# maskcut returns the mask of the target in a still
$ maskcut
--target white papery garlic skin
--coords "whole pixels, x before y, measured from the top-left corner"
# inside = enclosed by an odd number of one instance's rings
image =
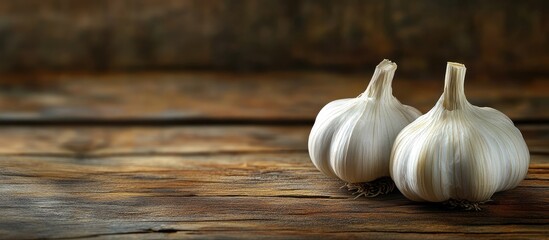
[[[309,154],[313,163],[320,171],[329,176],[336,177],[349,183],[369,182],[381,177],[389,176],[389,165],[391,148],[398,133],[407,125],[422,114],[416,109],[402,104],[392,95],[391,83],[397,67],[395,63],[385,60],[377,66],[369,85],[365,92],[356,98],[341,99],[333,101],[324,106],[318,115],[310,134],[308,144]]]
[[[460,63],[448,63],[447,67],[444,92],[434,108],[403,129],[394,143],[391,161],[391,175],[398,189],[410,200],[419,201],[442,202],[450,199],[465,200],[473,202],[482,202],[488,200],[496,192],[514,188],[524,179],[527,173],[530,158],[527,146],[519,130],[515,127],[510,119],[502,113],[492,108],[474,106],[467,101],[464,92],[464,81],[466,68]]]

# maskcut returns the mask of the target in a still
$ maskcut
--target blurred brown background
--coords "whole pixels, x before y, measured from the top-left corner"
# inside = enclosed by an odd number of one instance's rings
[[[0,3],[0,72],[62,71],[193,70],[229,70],[244,71],[267,70],[303,70],[369,71],[384,57],[399,63],[399,74],[418,76],[443,73],[446,60],[458,61],[476,69],[476,74],[503,75],[547,75],[549,71],[549,2],[543,0],[511,1],[459,1],[455,0],[433,1],[366,1],[348,0],[338,1],[292,0],[269,1],[161,0],[154,1],[136,0],[84,0],[80,1],[58,0],[5,0]]]
[[[549,2],[541,0],[517,1],[354,1],[282,0],[278,1],[164,0],[153,1],[135,0],[31,0],[25,1],[7,0],[0,3],[0,120],[49,120],[84,119],[90,120],[137,119],[157,120],[174,119],[228,120],[233,119],[303,120],[310,123],[324,104],[338,98],[355,96],[364,90],[375,67],[384,57],[395,61],[399,66],[393,87],[396,98],[425,112],[430,109],[441,94],[446,61],[463,62],[468,68],[466,86],[467,96],[473,104],[497,108],[515,120],[547,120],[549,100]]]

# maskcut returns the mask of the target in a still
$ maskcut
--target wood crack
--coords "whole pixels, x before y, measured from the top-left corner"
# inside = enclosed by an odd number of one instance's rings
[[[69,239],[79,239],[92,238],[108,236],[124,235],[139,234],[161,233],[173,233],[185,231],[191,231],[193,230],[188,230],[169,228],[161,228],[157,229],[153,228],[148,228],[150,229],[146,229],[139,231],[122,232],[116,233],[105,233],[93,234],[78,236],[71,237],[51,238],[40,238],[43,239],[54,239],[58,240]]]
[[[337,234],[360,233],[388,233],[411,234],[453,234],[476,235],[505,235],[514,234],[512,235],[522,234],[526,235],[539,234],[543,235],[549,233],[549,231],[527,231],[505,232],[469,232],[447,231],[407,231],[389,230],[385,231],[377,230],[360,230],[338,231],[329,231],[309,232],[305,233],[294,230],[280,229],[272,229],[268,232],[291,233],[306,236],[306,235],[323,234]],[[43,239],[54,239],[58,240],[69,239],[79,239],[121,235],[144,234],[166,233],[166,234],[182,232],[186,232],[190,234],[196,234],[216,232],[221,233],[231,233],[235,231],[231,229],[210,229],[206,231],[202,230],[192,230],[172,228],[149,228],[139,231],[134,231],[114,233],[108,233],[92,234],[72,237],[50,238],[40,238]],[[249,229],[239,229],[238,232],[263,232],[257,230]]]
[[[300,153],[306,153],[309,151],[306,149],[282,149],[278,150],[247,150],[225,151],[209,151],[187,152],[165,152],[133,153],[129,152],[121,153],[105,153],[89,154],[85,153],[81,154],[77,153],[8,153],[0,153],[0,157],[45,157],[68,158],[76,158],[83,159],[88,158],[99,159],[104,158],[125,157],[148,156],[164,156],[168,157],[173,156],[205,156],[228,155],[237,155],[260,154],[271,154]]]

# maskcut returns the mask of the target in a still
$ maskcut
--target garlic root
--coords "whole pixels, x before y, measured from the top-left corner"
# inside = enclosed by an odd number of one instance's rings
[[[360,183],[347,183],[340,188],[347,188],[348,191],[351,191],[353,195],[357,194],[356,199],[362,196],[369,197],[375,197],[381,195],[385,195],[390,193],[394,191],[395,187],[395,183],[390,177],[384,177],[370,182]]]
[[[442,203],[444,205],[451,209],[455,209],[467,211],[482,211],[482,208],[479,206],[493,200],[487,200],[479,202],[473,202],[463,199],[460,200],[456,199],[450,199]]]

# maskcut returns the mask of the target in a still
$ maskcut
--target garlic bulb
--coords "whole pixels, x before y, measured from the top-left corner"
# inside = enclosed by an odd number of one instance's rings
[[[391,83],[397,67],[395,63],[385,60],[377,66],[369,86],[364,93],[355,98],[340,99],[331,102],[322,108],[317,117],[309,137],[308,150],[313,163],[320,171],[329,176],[336,177],[349,183],[369,182],[385,176],[389,177],[389,165],[391,148],[396,137],[400,130],[422,114],[419,111],[409,106],[403,105],[392,95]]]
[[[392,177],[398,189],[410,200],[419,201],[442,202],[447,200],[466,201],[473,204],[489,200],[494,193],[516,187],[526,176],[529,164],[529,152],[520,131],[515,127],[510,119],[502,113],[492,108],[474,106],[467,101],[464,92],[464,81],[466,68],[460,63],[448,63],[446,73],[444,92],[434,107],[427,113],[419,118],[402,130],[398,136],[393,147],[390,168]]]

